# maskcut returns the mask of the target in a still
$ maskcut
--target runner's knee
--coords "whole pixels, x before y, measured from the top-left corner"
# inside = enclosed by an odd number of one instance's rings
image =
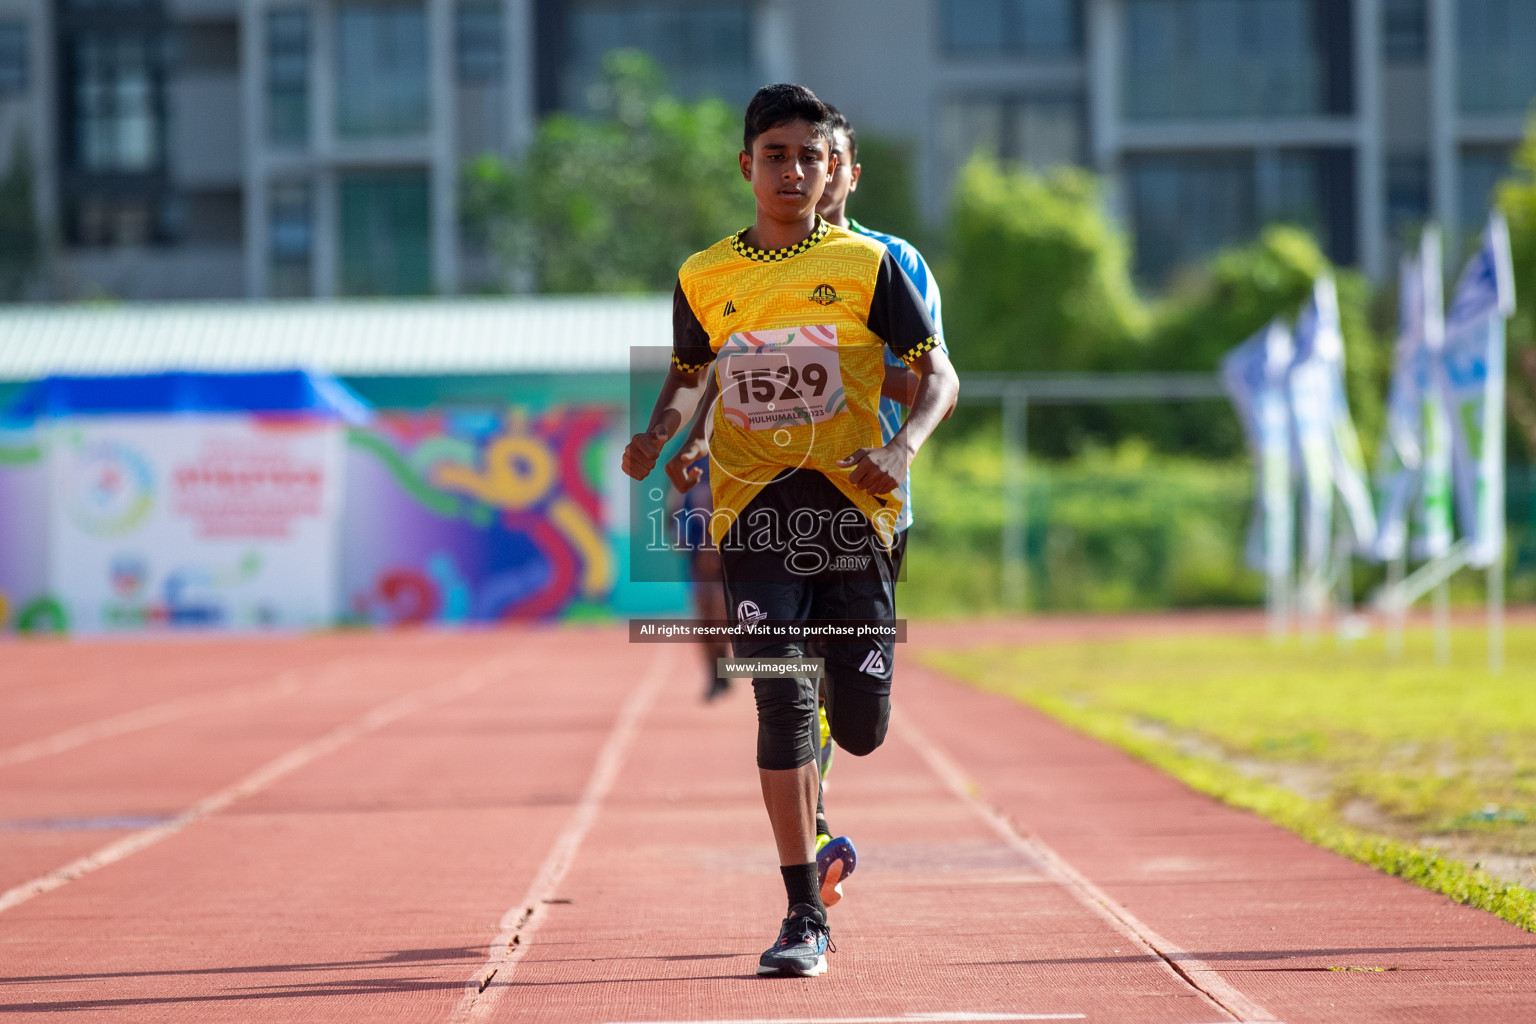
[[[818,702],[816,681],[807,677],[759,677],[752,680],[758,715],[758,741],[757,764],[763,770],[793,770],[815,761],[816,755],[817,706]]]
[[[874,751],[884,742],[888,730],[890,714],[890,699],[888,695],[865,692],[838,687],[834,698],[828,701],[828,717],[833,739],[839,747],[856,756],[864,756]]]

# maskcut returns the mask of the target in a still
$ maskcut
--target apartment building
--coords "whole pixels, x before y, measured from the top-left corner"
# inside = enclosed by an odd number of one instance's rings
[[[623,44],[651,51],[684,96],[712,92],[741,103],[765,80],[801,79],[844,108],[863,129],[909,146],[925,216],[942,218],[957,168],[978,148],[1037,167],[1083,163],[1108,177],[1112,206],[1135,237],[1138,275],[1154,287],[1217,246],[1249,237],[1269,220],[1294,220],[1314,227],[1335,259],[1383,276],[1400,240],[1431,216],[1457,235],[1480,222],[1492,184],[1507,166],[1536,86],[1536,2],[1515,0],[0,0],[0,177],[22,152],[35,168],[34,205],[51,253],[38,296],[152,299],[455,293],[484,287],[492,273],[458,228],[461,164],[481,152],[517,153],[543,112],[584,109],[605,52]]]

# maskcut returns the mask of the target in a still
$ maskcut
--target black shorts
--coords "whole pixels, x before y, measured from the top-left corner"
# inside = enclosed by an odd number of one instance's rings
[[[861,625],[894,627],[895,562],[866,516],[820,472],[803,470],[786,472],[758,493],[719,544],[731,624],[800,625],[857,631]],[[867,754],[883,741],[889,718],[889,699],[894,663],[894,636],[889,632],[856,637],[841,633],[797,639],[780,636],[738,637],[732,642],[736,658],[822,658],[825,674],[822,686],[834,739],[853,754]],[[797,768],[814,758],[817,685],[808,678],[754,679],[759,713],[759,766],[770,769]],[[771,530],[779,526],[778,545]]]

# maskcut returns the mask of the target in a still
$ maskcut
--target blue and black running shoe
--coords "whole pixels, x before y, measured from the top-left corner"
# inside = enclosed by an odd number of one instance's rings
[[[791,908],[789,915],[782,923],[780,932],[775,944],[761,955],[757,975],[764,976],[808,977],[820,975],[827,970],[826,953],[831,949],[829,928],[812,906],[799,904]]]
[[[856,849],[847,837],[828,838],[818,837],[817,863],[820,895],[824,906],[830,907],[838,903],[843,896],[841,882],[855,870],[857,862]]]

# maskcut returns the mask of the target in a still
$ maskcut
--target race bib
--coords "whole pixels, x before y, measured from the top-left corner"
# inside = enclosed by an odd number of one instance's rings
[[[754,431],[820,423],[847,408],[839,358],[836,325],[821,325],[787,329],[746,332],[731,335],[717,355],[723,417],[741,429]]]

